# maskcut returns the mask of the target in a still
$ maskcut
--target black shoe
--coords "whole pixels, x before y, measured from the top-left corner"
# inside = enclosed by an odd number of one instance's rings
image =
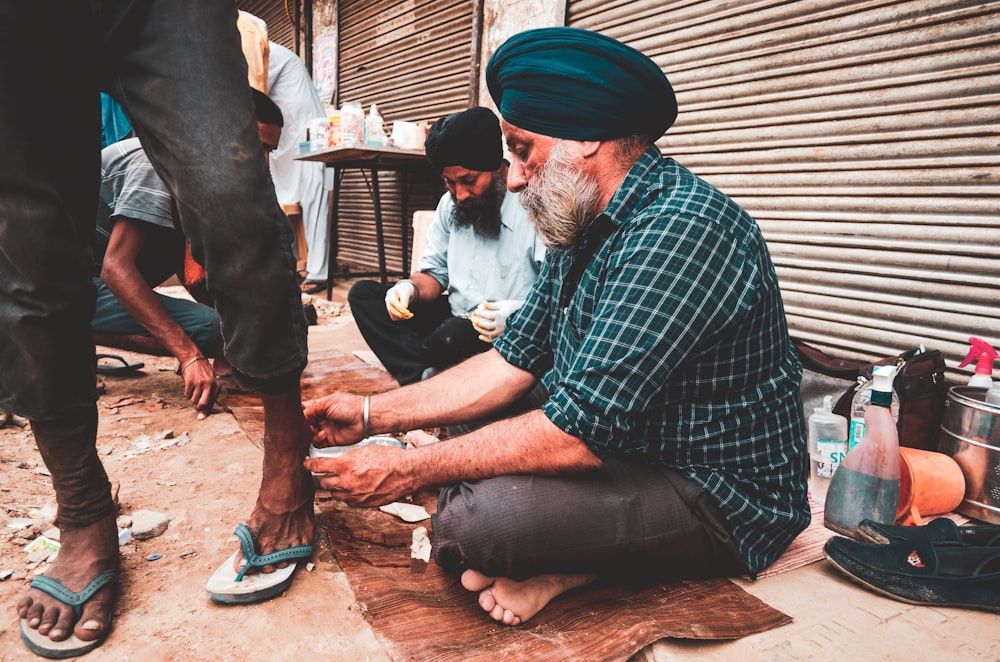
[[[874,543],[887,544],[905,541],[927,540],[933,542],[950,542],[978,546],[991,546],[1000,547],[1000,525],[959,526],[950,518],[938,518],[922,526],[904,526],[880,524],[870,520],[863,520],[859,525],[857,531],[861,539]]]
[[[318,314],[316,309],[314,305],[310,304],[303,305],[303,313],[308,325],[310,326],[318,324]]]
[[[831,564],[854,581],[880,594],[911,604],[959,607],[995,612],[1000,612],[1000,547],[982,547],[924,540],[907,541],[885,545],[854,541],[841,537],[834,537],[827,541],[824,550]]]

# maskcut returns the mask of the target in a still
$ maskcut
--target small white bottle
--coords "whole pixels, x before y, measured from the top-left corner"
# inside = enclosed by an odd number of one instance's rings
[[[366,118],[365,123],[365,144],[371,146],[384,146],[386,143],[386,136],[383,125],[383,120],[377,109],[377,105],[373,103],[370,108],[369,114]]]
[[[828,395],[824,397],[823,406],[815,408],[815,413],[808,418],[808,432],[810,460],[810,491],[815,502],[824,504],[829,485],[832,478],[848,450],[848,423],[846,418],[832,412],[832,396]]]
[[[848,450],[853,449],[864,438],[865,428],[865,414],[871,402],[873,381],[869,380],[858,387],[852,400],[851,413],[848,436]],[[893,389],[891,397],[891,413],[894,421],[898,422],[899,400],[897,393]]]

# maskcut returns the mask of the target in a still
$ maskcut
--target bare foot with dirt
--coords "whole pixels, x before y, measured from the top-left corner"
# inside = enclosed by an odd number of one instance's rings
[[[78,620],[73,607],[36,588],[28,589],[18,601],[16,610],[19,617],[25,620],[26,625],[53,641],[64,641],[74,635],[84,641],[95,641],[103,638],[108,633],[117,590],[117,582],[113,581],[99,590],[81,607],[82,613]],[[77,528],[63,526],[61,530],[61,551],[44,576],[59,582],[70,591],[79,592],[104,571],[119,569],[118,542],[114,516],[108,516],[89,526]]]
[[[538,613],[556,597],[569,590],[591,583],[596,579],[595,575],[567,575],[557,574],[539,575],[520,582],[512,579],[501,577],[494,578],[474,570],[466,570],[462,575],[461,580],[463,587],[470,591],[479,592],[479,606],[496,621],[513,626],[519,625],[529,620]]]

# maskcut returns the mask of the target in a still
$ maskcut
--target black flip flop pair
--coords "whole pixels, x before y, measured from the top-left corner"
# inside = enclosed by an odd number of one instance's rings
[[[97,373],[108,375],[135,374],[145,365],[142,362],[130,363],[124,358],[118,355],[104,354],[96,354],[97,366]]]

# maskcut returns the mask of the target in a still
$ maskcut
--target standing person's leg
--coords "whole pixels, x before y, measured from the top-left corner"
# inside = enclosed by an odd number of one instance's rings
[[[230,0],[151,0],[144,21],[129,22],[107,39],[113,94],[124,104],[147,154],[175,198],[182,227],[195,257],[206,269],[209,292],[221,317],[226,356],[238,381],[265,394],[266,466],[256,506],[248,522],[257,554],[266,554],[312,541],[314,529],[311,479],[301,464],[311,438],[301,410],[299,379],[307,359],[306,330],[292,251],[292,230],[277,202],[259,138],[236,22],[236,7]]]
[[[393,377],[402,385],[419,381],[424,370],[432,365],[425,360],[423,343],[442,323],[451,318],[451,312],[446,297],[440,297],[432,303],[411,305],[412,320],[392,320],[387,312],[385,297],[388,288],[377,281],[359,281],[353,285],[348,294],[348,301],[355,321],[366,342]]]
[[[631,580],[666,580],[723,576],[745,572],[723,515],[708,492],[671,470],[608,459],[601,469],[565,477],[509,476],[455,485],[442,491],[434,520],[435,558],[442,567],[463,570],[463,586],[480,594],[480,605],[496,619],[512,625],[527,620],[561,592],[593,581],[599,575]]]
[[[329,196],[324,184],[327,170],[323,164],[317,163],[301,162],[302,202],[301,200],[303,230],[307,246],[306,269],[306,279],[319,282],[327,281],[329,272],[328,261],[329,246],[328,239],[328,222]]]
[[[53,479],[63,548],[55,561],[17,601],[23,640],[38,653],[59,649],[76,655],[97,645],[109,632],[119,564],[114,508],[109,481],[96,451],[96,405],[94,347],[89,324],[95,306],[89,247],[93,240],[99,166],[100,104],[95,79],[92,4],[76,2],[36,3],[0,0],[0,24],[6,28],[0,47],[0,149],[0,323],[0,408],[29,418],[37,445]],[[80,614],[54,595],[81,591],[102,574]]]

